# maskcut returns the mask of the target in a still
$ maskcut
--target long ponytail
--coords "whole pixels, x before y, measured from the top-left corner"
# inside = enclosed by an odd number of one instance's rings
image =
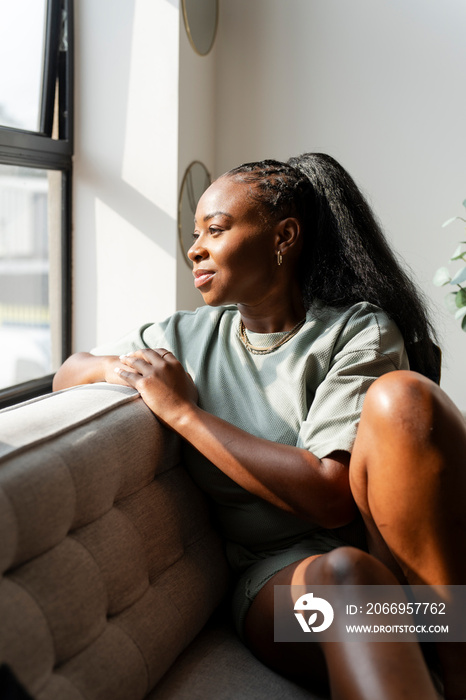
[[[307,250],[303,257],[307,257],[306,270],[303,274],[303,294],[308,299],[318,299],[331,306],[343,306],[363,300],[379,306],[396,322],[403,336],[412,367],[437,380],[439,357],[433,343],[435,332],[428,316],[426,301],[393,252],[362,193],[346,170],[330,156],[323,154],[305,154],[291,159],[287,162],[308,177],[313,189],[316,202],[315,227],[307,243]]]

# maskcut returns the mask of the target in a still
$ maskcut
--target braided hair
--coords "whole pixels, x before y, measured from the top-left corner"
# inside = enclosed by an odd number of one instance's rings
[[[435,332],[430,321],[425,300],[391,249],[367,202],[352,178],[340,164],[328,155],[307,153],[290,159],[287,163],[271,160],[242,164],[224,175],[251,184],[249,196],[258,202],[265,220],[274,223],[288,217],[297,217],[304,233],[298,273],[304,304],[309,309],[318,302],[328,306],[343,308],[362,301],[369,302],[383,309],[399,328],[403,336],[412,368],[437,380],[439,373],[438,350],[434,347]]]

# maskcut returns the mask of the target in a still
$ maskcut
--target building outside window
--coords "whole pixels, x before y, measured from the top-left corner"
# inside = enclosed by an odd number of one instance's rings
[[[71,303],[71,196],[73,103],[72,0],[24,0],[20,3],[0,0],[0,181],[0,407],[49,391],[53,374],[70,351]]]

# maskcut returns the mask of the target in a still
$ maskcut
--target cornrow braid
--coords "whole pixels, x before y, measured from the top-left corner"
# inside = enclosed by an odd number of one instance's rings
[[[310,218],[310,209],[314,200],[313,189],[308,177],[297,169],[288,164],[271,159],[243,164],[227,172],[225,176],[232,177],[238,181],[252,184],[249,196],[260,204],[263,212],[268,220],[277,221],[290,216],[298,217],[302,224],[306,225]]]

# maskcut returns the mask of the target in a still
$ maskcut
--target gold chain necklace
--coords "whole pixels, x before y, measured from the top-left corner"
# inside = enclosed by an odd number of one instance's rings
[[[292,329],[282,335],[280,339],[270,346],[266,348],[252,345],[248,339],[246,329],[242,320],[240,318],[239,331],[239,338],[249,352],[259,355],[269,354],[284,344],[297,334],[306,321],[306,317]]]

